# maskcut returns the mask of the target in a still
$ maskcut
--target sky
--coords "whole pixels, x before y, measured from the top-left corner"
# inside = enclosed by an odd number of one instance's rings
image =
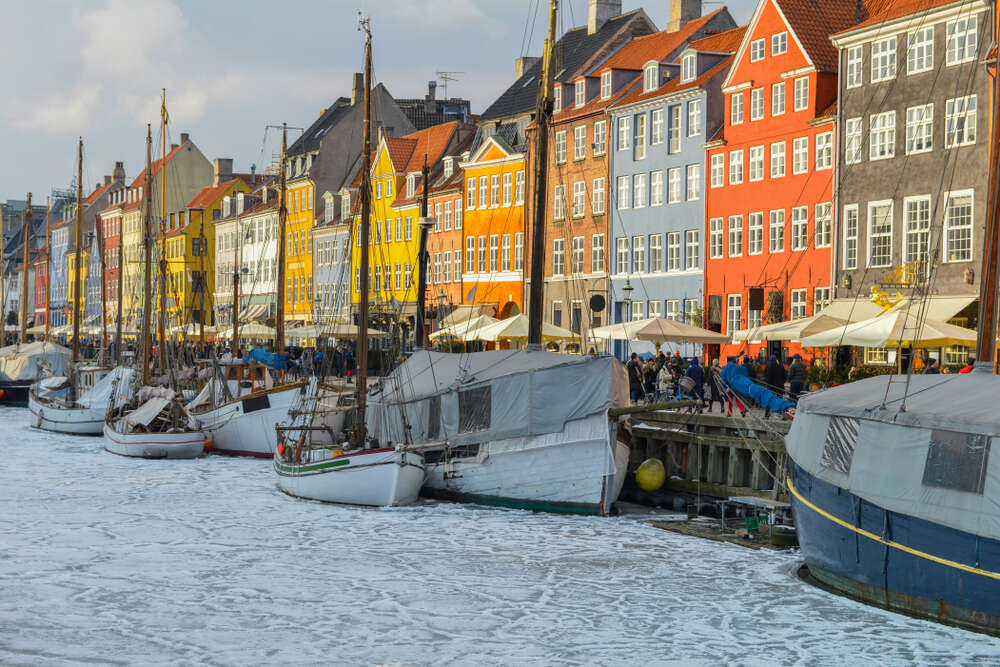
[[[168,137],[174,141],[185,131],[208,158],[233,157],[235,171],[247,172],[254,163],[260,171],[280,149],[280,133],[265,128],[270,123],[306,127],[338,96],[350,96],[352,72],[361,70],[363,40],[357,29],[357,13],[363,10],[372,18],[375,81],[383,82],[395,97],[422,97],[439,71],[460,71],[448,85],[448,95],[470,99],[474,114],[482,111],[512,83],[515,57],[540,54],[546,23],[546,0],[286,0],[282,2],[206,0],[2,0],[0,14],[5,36],[0,41],[0,88],[5,103],[0,109],[0,200],[21,199],[31,190],[36,204],[53,188],[68,188],[76,175],[76,138],[84,137],[84,190],[89,191],[121,159],[130,181],[143,169],[146,122],[158,129],[160,88],[166,88],[170,122]],[[623,12],[641,7],[660,29],[667,24],[670,0],[639,2],[623,0]],[[560,29],[586,24],[588,0],[562,0]],[[727,5],[738,24],[749,21],[754,2],[734,0]],[[723,4],[705,1],[706,14]]]

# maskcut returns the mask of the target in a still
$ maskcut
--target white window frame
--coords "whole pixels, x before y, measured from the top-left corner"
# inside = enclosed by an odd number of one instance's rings
[[[847,48],[846,62],[846,88],[850,89],[863,86],[863,46],[859,45]]]
[[[586,186],[585,181],[574,181],[573,186],[572,211],[573,218],[582,218],[586,213]]]
[[[748,214],[747,237],[747,255],[758,255],[763,254],[763,212],[753,212]]]
[[[601,74],[600,85],[600,95],[602,100],[609,99],[612,93],[612,72],[608,71]]]
[[[785,114],[785,83],[782,82],[772,84],[771,89],[771,116],[777,116]]]
[[[574,160],[581,160],[586,158],[586,149],[587,145],[586,138],[586,125],[575,126],[573,130],[574,140],[574,149],[573,156]]]
[[[766,44],[764,37],[750,41],[749,58],[750,62],[757,62],[765,58]]]
[[[651,122],[650,141],[651,145],[655,145],[663,143],[664,137],[664,109],[654,109],[651,113]]]
[[[830,247],[832,242],[832,202],[822,202],[816,204],[814,208],[814,248],[820,248]]]
[[[592,235],[591,256],[591,274],[600,274],[604,272],[604,245],[605,235],[603,233]]]
[[[744,123],[743,93],[741,92],[731,94],[730,103],[730,125],[738,125]]]
[[[903,198],[902,235],[902,249],[904,262],[928,260],[930,250],[931,214],[931,195],[920,195],[918,196],[908,196]],[[918,218],[913,214],[919,214]],[[916,250],[912,247],[916,245]]]
[[[786,176],[786,142],[783,141],[770,144],[770,178],[780,178]]]
[[[743,215],[729,215],[727,227],[728,233],[727,256],[731,258],[736,257],[741,257],[743,254]]]
[[[720,217],[709,219],[709,255],[710,259],[720,259],[724,257],[725,241],[724,219]]]
[[[809,85],[810,81],[808,76],[799,77],[794,80],[794,88],[793,92],[794,100],[794,111],[802,111],[808,109],[809,103]]]
[[[896,110],[891,110],[870,115],[869,142],[869,161],[892,159],[895,155],[895,130]]]
[[[796,206],[791,208],[791,223],[790,227],[791,245],[791,250],[795,252],[808,250],[809,240],[808,228],[809,224],[809,210],[808,206]]]
[[[686,197],[687,201],[695,201],[700,199],[701,195],[701,167],[700,163],[695,163],[687,165],[686,172]]]
[[[933,148],[934,103],[927,103],[906,108],[905,153],[909,155],[930,152]]]
[[[631,177],[627,175],[617,176],[616,191],[616,208],[620,210],[630,209],[631,187]]]
[[[586,103],[586,81],[582,79],[574,82],[574,102],[576,107],[583,107]]]
[[[858,251],[859,229],[860,220],[859,215],[859,208],[857,204],[844,205],[844,233],[842,249],[842,265],[844,270],[854,270],[858,268]]]
[[[771,36],[771,57],[783,54],[787,52],[787,44],[788,38],[787,31],[782,31]]]
[[[605,177],[598,177],[593,180],[592,193],[592,199],[591,206],[593,215],[601,215],[605,213],[605,200],[606,194],[605,187],[606,181]]]
[[[650,206],[661,206],[664,202],[664,174],[662,170],[654,170],[650,176]]]
[[[971,15],[957,19],[946,24],[946,65],[951,66],[975,60],[977,47],[978,33],[978,15]]]
[[[912,75],[932,70],[934,58],[934,26],[926,26],[907,34],[907,74]]]
[[[647,175],[645,172],[634,174],[633,178],[632,207],[636,209],[643,208],[647,205],[648,192],[647,189]]]
[[[687,137],[699,136],[701,133],[701,119],[702,99],[690,100],[687,104],[687,112],[688,128]]]
[[[870,268],[890,267],[892,265],[893,247],[894,207],[892,200],[870,201],[867,207],[868,214],[867,227],[867,250],[866,265]],[[873,233],[874,225],[873,211],[888,206],[889,216],[889,222],[888,231],[881,231],[877,234]],[[887,248],[884,259],[880,259],[878,264],[873,259],[874,239],[885,239],[887,243]]]
[[[809,136],[794,138],[792,144],[792,173],[797,175],[808,172],[809,158]]]
[[[895,35],[874,41],[871,45],[871,82],[875,83],[892,80],[896,75],[897,40]]]
[[[943,216],[944,220],[942,237],[943,249],[942,257],[944,262],[948,263],[957,262],[969,262],[975,259],[975,249],[974,245],[975,231],[975,194],[973,189],[965,189],[946,192],[944,198]],[[954,225],[950,222],[950,209],[951,199],[960,197],[969,199],[969,207],[968,224]],[[962,230],[963,236],[967,236],[968,244],[968,250],[963,252],[963,257],[953,257],[951,248],[953,241],[951,235],[954,230]]]
[[[786,217],[784,209],[769,210],[768,237],[769,240],[768,245],[769,253],[774,254],[785,252],[785,245],[786,231],[785,229]]]
[[[685,270],[694,271],[700,269],[700,235],[699,230],[685,230],[685,259],[684,257]]]
[[[822,133],[818,133],[815,138],[815,156],[814,169],[821,170],[832,169],[833,157],[833,137],[832,132],[826,132]]]
[[[951,148],[972,145],[976,143],[978,111],[977,95],[972,95],[948,99],[945,103],[945,135],[944,144],[945,148]]]
[[[762,120],[764,117],[764,91],[763,87],[751,89],[750,104],[750,121],[752,122]]]
[[[743,149],[731,151],[729,154],[729,185],[741,184],[743,181]]]
[[[593,155],[604,155],[607,150],[607,120],[599,120],[594,122],[594,136]]]
[[[711,155],[710,163],[711,179],[710,186],[714,188],[725,186],[725,175],[726,171],[725,164],[725,154],[721,152]]]
[[[726,320],[727,330],[725,333],[731,334],[740,329],[742,318],[742,294],[729,294],[727,297],[727,311]]]
[[[748,150],[748,181],[761,181],[764,177],[764,146],[751,146]]]
[[[845,138],[844,145],[844,156],[845,164],[856,164],[861,162],[862,156],[863,132],[863,117],[845,119],[844,134]]]
[[[680,167],[673,167],[668,170],[667,178],[668,184],[667,188],[668,192],[668,203],[672,204],[681,202],[682,184],[681,180],[682,176]]]

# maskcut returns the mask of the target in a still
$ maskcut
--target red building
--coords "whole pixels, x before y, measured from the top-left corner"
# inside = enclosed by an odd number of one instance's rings
[[[809,316],[821,310],[830,299],[833,226],[833,175],[838,56],[828,36],[855,23],[858,0],[817,0],[812,4],[791,0],[760,0],[723,86],[725,104],[724,125],[707,145],[705,305],[709,327],[727,334],[750,329],[749,340],[725,346],[718,353],[721,359],[744,352],[796,353],[798,343],[755,340],[751,330],[762,325]]]
[[[32,262],[34,269],[35,280],[34,281],[34,326],[45,325],[47,314],[48,264],[47,257],[44,252],[38,254],[34,257]]]
[[[126,201],[126,191],[122,189],[111,193],[108,207],[99,213],[99,222],[103,234],[104,252],[103,266],[106,284],[107,310],[110,324],[116,322],[117,318],[118,298],[118,277],[121,266],[120,250],[121,246],[121,232],[122,214]]]

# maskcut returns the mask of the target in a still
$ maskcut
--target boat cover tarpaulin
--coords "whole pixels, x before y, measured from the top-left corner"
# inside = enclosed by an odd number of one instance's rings
[[[890,511],[912,516],[992,539],[1000,539],[1000,452],[990,452],[1000,435],[1000,413],[996,408],[1000,376],[980,372],[965,374],[912,376],[904,410],[900,411],[905,385],[899,375],[890,386],[887,375],[871,378],[808,395],[800,400],[786,443],[790,457],[807,472]]]
[[[562,432],[567,422],[628,404],[628,381],[623,365],[612,357],[573,356],[537,351],[499,350],[464,354],[417,351],[371,392],[366,422],[369,432],[382,442],[404,442],[403,413],[413,442],[448,440],[455,445],[481,443],[506,438]]]
[[[64,368],[68,368],[72,358],[72,352],[68,349],[52,342],[34,342],[21,345],[13,345],[0,348],[0,381],[12,382],[31,381],[40,379],[40,371],[39,360],[45,364],[52,375],[65,375]]]
[[[746,367],[736,363],[730,363],[723,367],[721,374],[722,381],[734,391],[742,395],[753,399],[760,407],[780,413],[790,408],[795,407],[795,403],[781,399],[766,388],[750,379]]]
[[[140,425],[147,426],[170,404],[170,400],[162,397],[155,397],[150,399],[132,412],[125,416],[124,420],[128,425],[133,426]]]
[[[249,351],[244,357],[242,361],[246,363],[253,361],[260,363],[275,369],[283,370],[287,369],[287,355],[270,352],[261,348],[256,348]]]
[[[106,407],[110,405],[110,399],[113,390],[117,387],[119,394],[124,394],[128,393],[130,383],[134,373],[133,369],[119,366],[112,370],[100,380],[89,390],[81,396],[78,402],[83,407]]]

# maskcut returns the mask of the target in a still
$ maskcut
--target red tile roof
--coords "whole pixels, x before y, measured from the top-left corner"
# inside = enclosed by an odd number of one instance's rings
[[[825,71],[836,71],[838,67],[838,55],[837,50],[830,41],[830,36],[854,26],[858,16],[859,2],[861,6],[861,16],[864,20],[875,6],[879,8],[886,4],[893,4],[892,0],[773,0],[785,17],[790,27],[817,69]],[[918,2],[921,0],[905,0],[905,2]],[[926,3],[933,0],[922,0]]]
[[[951,4],[955,4],[957,0],[867,0],[864,7],[861,22],[841,30],[841,33],[882,23],[895,19],[923,12]]]
[[[641,88],[620,101],[616,106],[630,104],[652,98],[698,87],[705,84],[714,77],[727,71],[731,65],[734,58],[728,57],[692,81],[681,83],[679,75],[673,78],[654,91],[644,92]]]
[[[414,139],[398,137],[385,137],[384,140],[389,156],[391,163],[397,172],[404,172],[416,147],[417,141]]]
[[[113,183],[104,184],[98,187],[87,197],[83,201],[83,205],[89,205],[93,203],[102,195],[112,187],[115,184]]]
[[[144,168],[129,187],[137,187],[143,184],[146,177],[146,171]],[[162,158],[154,161],[151,165],[151,170],[152,176],[157,175],[164,161]],[[181,149],[186,144],[181,144],[169,152],[166,157],[166,162],[169,162]]]
[[[738,50],[748,26],[742,26],[736,28],[695,40],[690,43],[688,48],[701,52],[710,53],[724,53],[733,54]]]
[[[721,8],[711,13],[688,22],[678,30],[673,32],[663,31],[647,35],[635,37],[624,45],[618,51],[599,67],[597,71],[604,71],[610,69],[640,70],[645,63],[651,60],[661,61],[686,42],[716,16],[726,9]]]
[[[239,178],[234,178],[216,186],[213,185],[203,188],[186,207],[192,209],[203,209],[215,202],[231,187],[236,184],[243,181]]]

